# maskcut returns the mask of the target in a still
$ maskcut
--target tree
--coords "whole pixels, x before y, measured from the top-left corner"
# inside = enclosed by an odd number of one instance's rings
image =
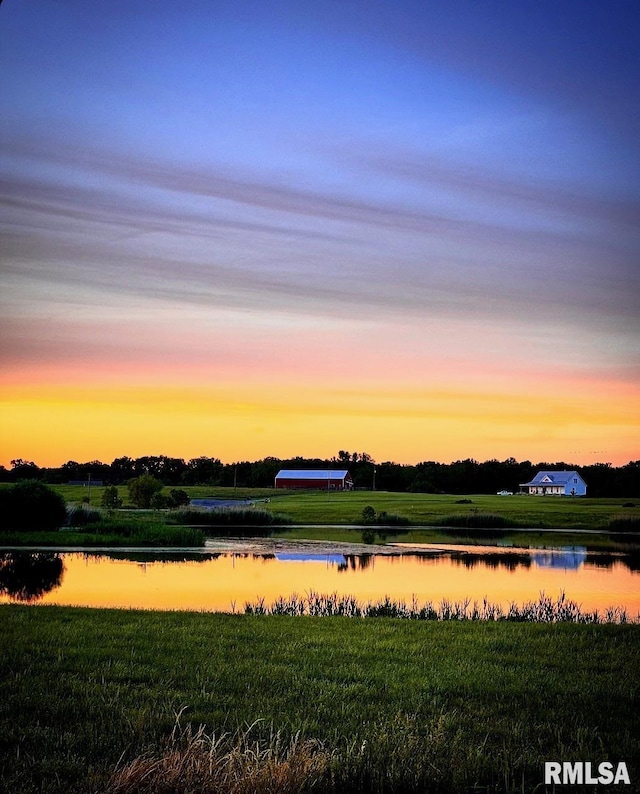
[[[40,481],[34,480],[29,480],[16,483],[11,487],[0,490],[0,528],[7,529],[29,530],[34,529],[53,529],[62,526],[67,519],[66,505],[62,496]]]
[[[130,499],[133,504],[140,508],[147,509],[151,507],[152,497],[156,494],[160,493],[163,487],[163,482],[148,474],[144,474],[128,482],[128,486]]]
[[[10,461],[12,466],[11,475],[12,481],[29,480],[35,480],[40,478],[41,474],[40,468],[32,461],[20,459],[15,459]]]
[[[113,510],[122,507],[123,501],[118,492],[118,488],[115,486],[107,486],[104,490],[102,496],[101,506],[108,510]]]
[[[150,505],[154,510],[158,510],[167,508],[169,504],[169,500],[167,496],[159,492],[157,492],[152,494],[150,501]]]
[[[168,506],[173,508],[188,505],[190,501],[189,497],[186,491],[179,489],[174,489],[170,490],[168,501]]]
[[[219,459],[205,456],[189,460],[186,470],[183,475],[183,483],[192,485],[196,484],[219,485],[222,477],[224,467]]]
[[[372,506],[368,505],[363,508],[362,513],[362,521],[367,524],[375,522],[376,518],[376,511]]]

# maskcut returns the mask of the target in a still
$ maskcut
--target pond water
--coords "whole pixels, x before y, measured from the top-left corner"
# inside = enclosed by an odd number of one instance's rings
[[[500,606],[537,600],[542,591],[553,599],[563,592],[585,610],[603,610],[610,606],[624,607],[633,619],[640,613],[640,564],[637,556],[589,552],[581,546],[542,550],[509,549],[498,546],[428,546],[404,552],[400,544],[394,554],[342,553],[339,547],[319,552],[316,547],[299,544],[292,548],[274,546],[274,553],[251,553],[239,551],[181,553],[121,551],[99,552],[31,552],[0,549],[0,603],[12,602],[106,607],[222,611],[243,611],[245,604],[264,597],[266,604],[294,593],[302,595],[310,591],[326,594],[352,595],[362,602],[378,600],[386,596],[409,603],[415,597],[419,603],[485,599]]]

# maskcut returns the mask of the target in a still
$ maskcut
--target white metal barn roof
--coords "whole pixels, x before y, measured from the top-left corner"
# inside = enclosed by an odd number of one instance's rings
[[[335,479],[342,480],[346,478],[349,473],[348,470],[315,470],[280,470],[276,476],[276,479],[306,479],[310,480],[325,479],[331,480]]]

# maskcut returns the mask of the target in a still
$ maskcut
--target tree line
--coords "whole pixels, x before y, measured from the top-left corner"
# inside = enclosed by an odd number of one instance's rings
[[[618,467],[603,462],[581,467],[567,462],[545,462],[517,461],[514,457],[499,461],[495,459],[480,462],[473,459],[460,460],[450,463],[426,461],[415,464],[402,464],[390,461],[377,462],[368,454],[340,450],[337,455],[327,459],[299,457],[284,459],[266,457],[260,460],[223,463],[219,458],[203,456],[188,460],[166,456],[120,457],[107,464],[97,460],[85,462],[68,461],[59,467],[40,467],[34,462],[21,459],[12,460],[10,469],[0,466],[0,482],[14,482],[29,479],[55,484],[74,482],[100,481],[108,485],[125,484],[143,475],[150,475],[167,486],[207,485],[233,487],[273,487],[276,474],[281,469],[348,469],[357,489],[429,493],[494,493],[500,490],[518,491],[520,484],[527,482],[540,470],[577,470],[586,482],[589,496],[616,497],[640,497],[640,459]]]

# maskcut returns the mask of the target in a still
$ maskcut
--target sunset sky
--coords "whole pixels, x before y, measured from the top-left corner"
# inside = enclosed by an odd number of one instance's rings
[[[465,458],[624,463],[640,458],[640,2],[534,1],[320,0],[313,1],[5,0],[0,7],[0,220],[1,294],[0,465],[20,456],[44,466],[129,455],[215,456],[227,462],[272,456],[332,456],[340,449],[366,451],[378,461],[414,462]]]

